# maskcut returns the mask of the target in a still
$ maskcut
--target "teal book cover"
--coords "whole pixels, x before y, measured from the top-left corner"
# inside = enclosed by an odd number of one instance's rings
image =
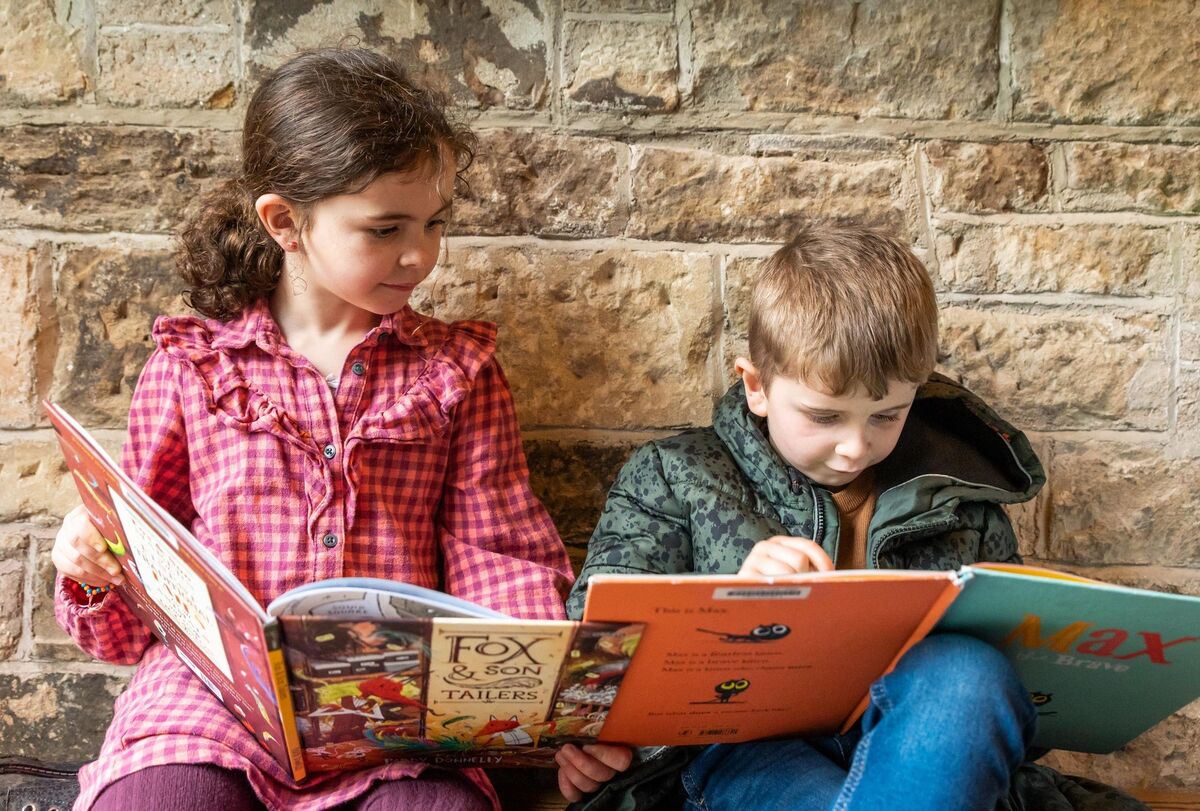
[[[1112,752],[1200,696],[1200,597],[1116,586],[1033,567],[990,565],[965,566],[960,572],[966,585],[933,632],[964,632],[997,646],[1014,664],[1038,711],[1037,746],[1093,753]]]

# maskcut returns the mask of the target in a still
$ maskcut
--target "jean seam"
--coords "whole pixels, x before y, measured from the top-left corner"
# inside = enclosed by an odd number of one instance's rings
[[[690,772],[690,768],[685,768],[680,775],[680,780],[684,787],[687,796],[690,802],[702,811],[708,811],[708,806],[702,792],[698,790],[698,787]]]

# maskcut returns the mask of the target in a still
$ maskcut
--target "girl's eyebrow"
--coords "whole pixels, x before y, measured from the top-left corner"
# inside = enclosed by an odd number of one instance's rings
[[[397,221],[406,221],[420,219],[409,212],[384,212],[367,215],[365,219],[373,221],[380,221],[384,220]],[[428,217],[431,219],[448,211],[452,205],[452,201],[447,201],[444,205]]]

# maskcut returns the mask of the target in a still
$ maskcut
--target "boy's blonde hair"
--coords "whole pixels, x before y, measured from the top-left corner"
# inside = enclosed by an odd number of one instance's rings
[[[938,332],[936,295],[926,269],[904,242],[880,232],[859,226],[816,222],[803,225],[791,240],[764,263],[753,285],[750,308],[749,355],[765,388],[779,374],[823,388],[836,397],[849,393],[861,385],[877,400],[885,396],[891,380],[923,384],[936,365]]]

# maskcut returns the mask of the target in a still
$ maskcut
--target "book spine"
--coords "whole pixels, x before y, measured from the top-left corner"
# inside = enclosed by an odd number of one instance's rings
[[[264,631],[274,690],[291,771],[296,782],[303,780],[307,774],[302,752],[289,686],[285,657],[282,647],[282,637],[278,623],[272,620],[264,626]]]

